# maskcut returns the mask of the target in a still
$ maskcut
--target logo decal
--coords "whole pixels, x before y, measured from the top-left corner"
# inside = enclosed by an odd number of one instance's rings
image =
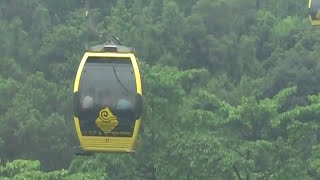
[[[116,115],[115,117],[109,109],[110,108],[105,108],[100,111],[99,116],[96,120],[95,123],[104,133],[109,133],[118,125],[118,121]]]

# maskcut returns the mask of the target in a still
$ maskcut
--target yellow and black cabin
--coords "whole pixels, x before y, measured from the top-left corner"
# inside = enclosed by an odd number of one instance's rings
[[[136,143],[141,121],[142,101],[142,92],[140,72],[137,59],[133,50],[125,46],[113,45],[99,45],[90,48],[85,53],[79,65],[74,84],[74,121],[79,141],[82,149],[86,152],[135,152],[134,148]]]
[[[320,25],[320,0],[309,0],[309,17],[312,25]]]

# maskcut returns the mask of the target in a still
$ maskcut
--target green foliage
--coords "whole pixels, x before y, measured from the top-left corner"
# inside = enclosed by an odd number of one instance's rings
[[[109,35],[117,35],[124,44],[136,48],[143,74],[144,107],[142,129],[139,136],[138,153],[133,155],[123,154],[98,154],[88,157],[72,157],[72,147],[77,144],[72,116],[72,88],[77,68],[86,46],[103,43],[104,39],[100,39],[88,30],[82,1],[73,0],[65,1],[11,0],[0,2],[0,64],[0,157],[2,161],[0,168],[0,179],[84,179],[262,179],[319,179],[320,154],[319,139],[320,80],[319,51],[320,29],[311,27],[308,18],[307,1],[289,0],[254,1],[250,0],[151,0],[134,0],[90,1],[92,9],[91,14],[98,29]]]
[[[55,180],[62,179],[67,173],[67,171],[63,170],[58,171],[54,171],[46,173],[41,172],[40,169],[40,162],[38,161],[17,160],[16,160],[15,161],[6,163],[6,166],[1,166],[0,169],[1,180],[2,178],[6,179],[9,178],[15,180],[33,179],[38,180],[42,179]]]

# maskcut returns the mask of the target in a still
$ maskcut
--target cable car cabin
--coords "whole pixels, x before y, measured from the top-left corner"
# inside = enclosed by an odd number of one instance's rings
[[[309,0],[309,17],[311,21],[311,24],[314,25],[320,25],[320,0]]]
[[[77,133],[82,149],[86,152],[135,152],[134,148],[136,143],[141,121],[142,93],[140,74],[137,60],[132,50],[124,46],[112,45],[98,45],[88,50],[84,55],[78,68],[74,85],[74,120]]]

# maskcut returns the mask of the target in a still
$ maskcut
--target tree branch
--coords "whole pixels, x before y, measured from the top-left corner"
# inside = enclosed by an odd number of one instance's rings
[[[239,180],[243,180],[242,179],[239,172],[236,167],[237,166],[233,165],[233,169],[235,172]]]
[[[246,175],[246,180],[249,180],[250,178],[250,174],[248,170],[248,168],[246,168],[246,173],[247,177]],[[249,160],[250,156],[250,150],[247,150],[247,155],[246,159]]]

